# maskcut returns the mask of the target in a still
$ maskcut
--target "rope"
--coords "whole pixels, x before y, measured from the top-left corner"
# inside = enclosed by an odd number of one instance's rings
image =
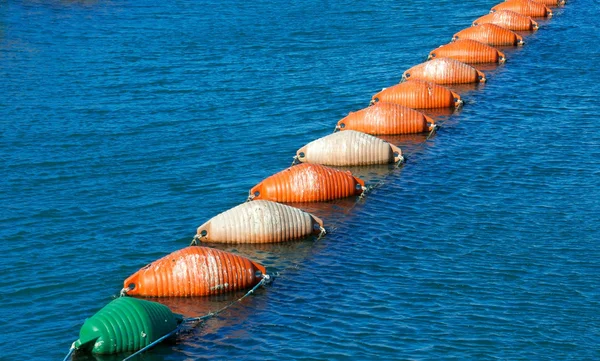
[[[124,361],[129,360],[143,352],[159,343],[168,338],[172,336],[176,333],[182,328],[183,324],[183,321],[179,326],[172,331],[156,340],[143,348],[137,351],[131,355],[122,360]]]
[[[405,157],[401,155],[400,156],[398,162],[396,163],[396,167],[401,167],[399,166],[405,162]]]
[[[425,140],[425,141],[429,140],[432,135],[437,132],[437,130],[439,126],[436,124],[435,123],[432,127],[432,128]]]
[[[130,287],[126,287],[122,289],[119,294],[119,297],[124,297],[128,294],[126,293],[132,289]]]
[[[290,167],[292,167],[298,164],[299,164],[298,161],[298,156],[294,156],[293,159],[292,163],[291,163]]]
[[[327,233],[325,228],[321,226],[320,227],[320,233],[318,237],[317,236],[317,240],[319,240],[324,237]]]
[[[190,246],[194,246],[199,245],[201,236],[197,234],[196,234],[192,240],[190,244]]]
[[[370,190],[369,187],[365,186],[362,186],[362,191],[363,191],[359,197],[359,199],[364,199],[366,195],[366,193]],[[351,207],[354,208],[354,207],[355,206]],[[381,181],[380,182],[381,184]]]
[[[240,302],[247,297],[255,292],[256,289],[265,284],[273,282],[272,276],[264,274],[260,282],[256,285],[244,295],[240,298],[231,302],[223,307],[217,311],[211,312],[206,315],[198,317],[185,319],[182,323],[199,322],[216,316],[221,313],[235,304]]]
[[[179,332],[182,328],[190,323],[195,322],[199,322],[204,321],[210,318],[215,317],[235,304],[240,302],[247,297],[255,292],[255,290],[264,285],[272,282],[275,276],[264,274],[260,282],[256,284],[253,288],[240,298],[231,302],[218,310],[199,317],[191,318],[184,319],[174,330],[163,336],[127,357],[122,361],[127,361],[153,347],[159,343]]]
[[[75,342],[72,343],[74,344],[72,344],[68,353],[63,360],[64,361],[65,361],[69,360],[71,356],[75,350]]]

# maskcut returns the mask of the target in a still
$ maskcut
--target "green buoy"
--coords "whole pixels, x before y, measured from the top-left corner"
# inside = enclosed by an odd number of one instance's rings
[[[121,297],[114,300],[85,321],[80,331],[79,338],[74,344],[76,352],[89,352],[95,354],[111,354],[123,352],[134,352],[141,349],[176,329],[183,319],[181,315],[175,314],[167,307],[159,303],[127,297]]]

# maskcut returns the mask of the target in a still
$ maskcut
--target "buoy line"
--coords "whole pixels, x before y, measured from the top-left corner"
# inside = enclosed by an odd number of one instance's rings
[[[369,107],[353,112],[337,122],[334,133],[313,141],[298,149],[291,167],[268,177],[250,189],[248,201],[221,213],[199,226],[191,245],[170,254],[145,266],[125,280],[121,295],[84,322],[79,339],[72,344],[65,361],[79,352],[98,354],[133,353],[124,359],[130,359],[178,333],[182,328],[211,318],[240,302],[273,279],[262,265],[240,255],[202,246],[201,243],[258,244],[284,242],[307,237],[322,238],[326,232],[323,220],[303,210],[283,204],[290,202],[318,202],[354,196],[363,197],[372,186],[366,186],[364,181],[348,171],[337,170],[328,166],[362,166],[371,164],[402,163],[405,158],[400,148],[377,137],[381,135],[428,133],[427,141],[439,126],[435,119],[421,112],[428,109],[444,108],[459,109],[463,103],[461,96],[444,85],[486,82],[486,75],[469,64],[492,63],[503,64],[507,57],[494,46],[518,46],[524,44],[523,37],[514,31],[537,31],[540,25],[532,18],[549,18],[554,15],[550,7],[564,6],[565,0],[508,0],[493,7],[490,13],[474,20],[472,26],[455,33],[450,43],[431,50],[427,61],[410,68],[403,73],[401,82],[373,95]],[[218,310],[199,317],[183,318],[161,303],[144,300],[136,297],[181,297],[214,295],[248,289],[247,293]]]

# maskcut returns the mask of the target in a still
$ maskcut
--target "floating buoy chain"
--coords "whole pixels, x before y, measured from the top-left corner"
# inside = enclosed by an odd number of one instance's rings
[[[430,72],[425,70],[423,64],[412,67],[404,73],[400,82],[389,89],[383,88],[381,92],[374,95],[369,103],[369,107],[349,115],[338,122],[332,134],[314,141],[299,149],[290,168],[268,178],[255,187],[251,190],[246,202],[255,201],[254,203],[244,204],[260,207],[258,203],[267,200],[288,199],[288,194],[271,191],[271,189],[279,189],[281,184],[287,184],[292,177],[287,173],[307,175],[316,179],[331,177],[331,172],[339,172],[339,180],[347,179],[351,185],[339,197],[355,196],[360,194],[359,198],[348,211],[350,211],[359,204],[363,204],[368,193],[386,183],[386,179],[380,179],[377,183],[366,186],[364,182],[350,173],[324,167],[323,165],[361,165],[359,164],[337,164],[314,161],[312,155],[309,163],[308,148],[317,144],[325,143],[324,139],[345,139],[350,142],[350,137],[358,137],[357,132],[362,138],[366,134],[352,128],[358,124],[351,125],[349,117],[354,114],[363,114],[361,119],[366,119],[363,112],[382,112],[388,102],[393,102],[408,92],[415,94],[431,94],[434,89],[441,88],[436,94],[445,94],[442,104],[426,101],[413,104],[408,108],[454,107],[455,111],[463,106],[464,102],[459,95],[436,84],[449,84],[467,82],[485,82],[485,74],[463,63],[460,68],[470,75],[459,79],[449,79],[442,77],[428,78]],[[169,322],[167,326],[163,325],[163,316],[160,316],[161,324],[159,335],[163,335],[127,357],[123,361],[130,360],[165,340],[186,329],[192,330],[205,321],[217,316],[254,293],[258,288],[272,283],[279,274],[267,274],[264,267],[249,260],[252,282],[242,287],[246,288],[257,282],[254,286],[241,297],[230,302],[218,309],[201,316],[188,318],[174,314],[166,306],[153,302],[139,300],[133,297],[138,293],[136,274],[124,281],[124,288],[119,292],[119,297],[104,308],[95,316],[99,323],[112,325],[113,320],[105,321],[104,316],[116,310],[114,319],[120,321],[120,313],[140,310],[147,313],[158,312],[158,306],[163,308],[159,310]],[[493,31],[499,34],[495,40],[485,42],[491,45],[524,45],[523,37],[508,29],[490,22],[475,24],[488,15],[487,14],[474,22],[472,26],[454,35],[452,43],[438,48],[429,55],[427,65],[436,69],[445,70],[458,67],[457,60],[448,60],[440,53],[457,47],[459,43],[468,44]],[[535,11],[535,13],[521,15],[527,19],[524,30],[535,30],[539,25],[528,16],[543,17],[552,17],[552,11],[543,5],[538,6],[528,5],[533,9],[512,9],[517,5],[508,2],[504,2],[492,7],[492,14],[498,15],[498,11],[511,12],[512,10]],[[68,361],[77,353],[93,344],[95,346],[102,345],[104,341],[96,342],[99,338],[95,333],[97,329],[92,329],[96,323],[86,321],[78,340],[72,344],[63,361]],[[426,139],[415,150],[421,152],[440,127],[433,119],[415,111],[415,126],[409,131],[423,133],[429,130]],[[310,231],[318,234],[317,241],[329,233],[336,233],[337,227],[328,228],[328,231],[322,226],[323,222],[312,215]],[[386,150],[386,157],[382,157],[388,164],[396,162],[396,169],[404,165],[406,160],[400,148],[390,144],[393,156],[391,160]],[[191,242],[190,246],[200,246],[202,239],[206,242],[211,241],[211,237],[207,237],[210,228],[201,226]],[[502,63],[507,60],[502,52],[495,50],[486,59]],[[325,201],[330,199],[312,195],[311,197],[295,199],[301,201]],[[334,143],[328,155],[332,157],[337,156],[339,146]],[[324,185],[333,189],[339,190],[344,182]],[[120,346],[111,353],[124,352],[125,348]],[[209,291],[216,289],[221,290],[222,284],[209,289]],[[409,114],[407,109],[401,108],[398,112]],[[564,4],[564,0],[556,0],[559,6]],[[199,252],[203,247],[190,247]],[[147,337],[146,332],[142,331],[142,338]],[[170,290],[166,296],[175,294]],[[194,292],[207,292],[201,289]],[[534,1],[525,0],[526,4]],[[396,104],[397,108],[405,105]],[[130,304],[138,302],[135,307]],[[435,83],[427,83],[428,79]],[[373,132],[375,134],[389,134]],[[142,270],[148,269],[149,265]]]

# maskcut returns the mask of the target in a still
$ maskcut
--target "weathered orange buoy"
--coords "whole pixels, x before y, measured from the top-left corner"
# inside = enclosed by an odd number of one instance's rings
[[[410,80],[384,89],[372,97],[372,103],[379,102],[385,102],[397,104],[416,109],[439,108],[446,108],[459,107],[463,104],[459,95],[444,87],[430,82],[419,80]]]
[[[477,19],[473,22],[473,26],[488,23],[494,24],[513,31],[525,31],[536,30],[539,28],[538,23],[533,20],[529,17],[510,10],[499,10],[485,15]]]
[[[244,257],[211,248],[195,246],[190,246],[172,253],[142,268],[124,281],[124,292],[130,296],[163,297],[175,296],[180,297],[213,295],[247,289],[252,287],[259,283],[266,271],[263,266]]]
[[[545,5],[541,3],[535,1],[529,0],[509,0],[492,7],[492,11],[506,10],[510,10],[521,14],[526,16],[535,17],[552,17],[552,11]]]
[[[250,190],[249,200],[254,200],[263,199],[278,202],[307,202],[324,201],[358,195],[362,195],[364,188],[364,182],[360,179],[353,176],[351,172],[347,171],[343,171],[320,165],[303,163],[299,165],[288,168],[265,179]]]
[[[359,131],[349,130],[351,131],[333,133],[313,141],[299,149],[296,153],[296,159],[303,163],[307,163],[337,166],[352,166],[393,163],[403,161],[403,157],[400,148],[371,135]]]
[[[351,112],[337,123],[336,129],[341,131],[354,130],[374,135],[392,135],[420,133],[430,131],[435,128],[435,124],[434,120],[420,112],[398,104],[378,102],[373,105],[355,112]]]
[[[196,238],[203,242],[226,243],[240,243],[253,244],[282,242],[302,238],[313,234],[318,235],[324,231],[322,220],[311,214],[297,208],[274,202],[263,200],[243,203],[212,218],[198,228]]]
[[[441,46],[433,50],[429,53],[429,59],[440,58],[451,58],[464,63],[505,63],[505,55],[495,48],[477,41],[469,39],[460,39],[453,42]]]
[[[477,83],[486,81],[485,74],[471,66],[460,61],[449,58],[436,58],[412,67],[403,73],[402,80],[415,79],[429,81],[438,84],[454,84]]]
[[[523,38],[519,35],[510,30],[506,29],[494,24],[486,23],[461,30],[453,36],[453,40],[455,41],[459,39],[469,39],[478,41],[491,46],[509,45],[523,45]]]

